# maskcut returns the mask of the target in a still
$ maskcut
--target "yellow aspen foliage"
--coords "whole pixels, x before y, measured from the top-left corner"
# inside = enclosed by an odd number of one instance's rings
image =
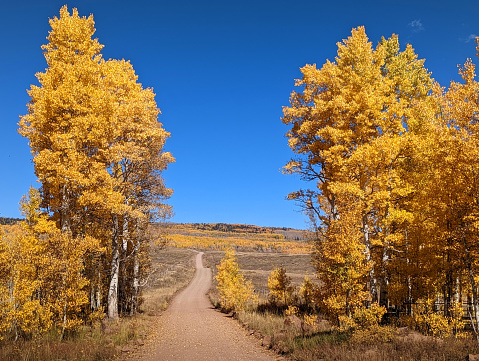
[[[280,302],[285,305],[289,305],[293,299],[294,287],[292,283],[291,277],[287,276],[286,270],[282,265],[272,271],[268,279],[268,287],[270,295],[271,301],[276,304]]]
[[[442,288],[444,300],[444,317],[452,317],[453,300],[458,298],[457,287],[464,287],[470,294],[472,306],[472,317],[477,328],[479,324],[479,302],[477,280],[479,261],[479,239],[477,235],[479,214],[478,200],[479,194],[479,184],[477,176],[479,169],[477,161],[479,154],[479,128],[477,124],[479,84],[476,80],[475,66],[470,59],[459,70],[463,83],[451,82],[449,89],[438,96],[442,101],[442,115],[439,119],[440,133],[436,138],[442,149],[431,157],[438,164],[431,176],[431,192],[436,192],[433,217],[437,254],[441,256],[439,265],[441,278],[438,283]]]
[[[7,315],[9,310],[10,291],[10,287],[9,283],[11,279],[12,269],[12,257],[9,243],[6,239],[4,235],[3,226],[0,225],[0,341],[3,337],[2,336],[9,326],[7,319]]]
[[[307,275],[305,275],[304,280],[300,288],[299,293],[300,296],[306,307],[306,308],[310,308],[314,305],[315,295],[317,291],[316,287],[311,280]]]
[[[354,309],[364,302],[380,302],[381,292],[389,283],[388,274],[384,272],[392,256],[392,243],[403,230],[397,225],[410,215],[401,202],[414,193],[414,186],[403,175],[411,157],[411,141],[403,135],[410,130],[421,130],[425,121],[418,113],[432,86],[430,75],[409,45],[400,53],[397,35],[384,39],[374,48],[366,35],[364,26],[352,30],[351,36],[339,43],[335,62],[328,60],[319,70],[314,63],[301,68],[302,78],[297,80],[295,85],[302,88],[302,92],[292,92],[289,107],[283,107],[283,122],[292,127],[287,134],[290,147],[296,155],[284,168],[285,172],[299,174],[304,180],[316,182],[316,188],[296,191],[290,194],[289,198],[300,202],[309,216],[316,234],[314,257],[319,279],[324,285],[320,298],[325,312],[336,322],[341,314],[351,316]]]
[[[362,307],[356,309],[353,315],[353,320],[358,328],[366,328],[378,325],[381,321],[384,315],[387,311],[385,307],[381,306],[377,303],[372,303],[369,308]]]
[[[163,219],[170,214],[170,207],[163,202],[173,193],[165,186],[161,173],[174,158],[162,149],[169,134],[158,121],[159,112],[153,90],[142,86],[130,63],[124,60],[103,60],[101,52],[103,46],[93,37],[95,30],[93,16],[81,17],[75,7],[71,14],[64,5],[60,10],[60,16],[50,20],[51,30],[48,37],[48,44],[42,46],[48,67],[37,75],[40,86],[32,85],[28,92],[31,98],[27,114],[21,117],[19,133],[29,139],[36,174],[40,182],[41,208],[47,211],[62,233],[59,242],[91,242],[91,248],[98,247],[103,253],[89,252],[83,262],[86,266],[84,272],[89,281],[90,293],[90,308],[93,313],[107,309],[109,317],[116,318],[121,314],[131,314],[137,312],[140,278],[144,276],[147,259],[139,254],[145,251],[149,242],[146,230],[150,221]],[[70,322],[66,318],[62,328]],[[88,318],[88,311],[82,317]]]
[[[29,93],[31,100],[28,106],[28,114],[20,119],[20,133],[29,138],[36,174],[42,184],[43,206],[48,206],[63,231],[71,231],[79,220],[74,211],[77,205],[78,194],[82,193],[82,189],[90,187],[95,180],[107,179],[106,170],[96,157],[99,149],[104,148],[103,137],[98,137],[100,130],[107,121],[105,98],[101,83],[102,79],[100,50],[104,47],[91,37],[95,31],[93,17],[81,18],[75,8],[71,16],[65,6],[60,9],[60,18],[55,17],[50,20],[51,30],[48,37],[49,43],[42,46],[48,67],[45,72],[36,74],[41,86],[32,85]]]
[[[228,312],[231,311],[239,311],[244,309],[249,301],[254,301],[256,298],[254,294],[254,289],[251,281],[245,279],[237,262],[234,251],[231,249],[225,250],[225,256],[217,267],[218,272],[216,276],[216,279],[218,283],[217,288],[220,294],[220,304],[222,309]]]
[[[40,199],[38,190],[31,188],[28,197],[22,201],[22,208],[25,219],[21,224],[21,232],[13,237],[0,241],[1,287],[3,287],[0,329],[2,333],[11,332],[15,338],[35,336],[47,331],[54,326],[61,332],[62,337],[65,332],[74,330],[84,321],[79,316],[88,304],[88,281],[83,275],[84,265],[83,261],[86,253],[96,250],[96,240],[73,238],[58,229],[54,221],[49,220],[47,215],[39,212]]]

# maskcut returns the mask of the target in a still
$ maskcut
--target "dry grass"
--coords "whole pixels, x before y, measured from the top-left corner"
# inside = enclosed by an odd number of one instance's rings
[[[267,335],[272,336],[272,347],[279,353],[285,354],[289,359],[298,361],[337,360],[357,361],[430,360],[444,361],[449,360],[465,360],[468,354],[479,354],[479,345],[474,339],[456,339],[452,338],[441,340],[426,337],[414,339],[407,339],[399,337],[393,337],[391,342],[378,342],[378,335],[372,334],[360,342],[348,332],[341,332],[332,330],[328,327],[322,329],[319,323],[316,329],[311,329],[303,335],[304,331],[299,326],[285,325],[285,316],[274,312],[268,312],[268,307],[257,308],[240,312],[235,315],[243,326],[260,337]],[[299,286],[302,282],[305,274],[314,275],[314,269],[310,264],[310,255],[268,254],[249,252],[238,252],[237,256],[239,265],[248,279],[252,280],[256,290],[260,296],[260,302],[266,302],[267,288],[267,279],[272,269],[284,265],[295,286]],[[219,264],[224,252],[214,251],[207,251],[204,258],[207,264],[215,274],[216,269],[215,265]],[[210,294],[210,298],[215,305],[218,298],[218,292],[214,289],[215,281]],[[262,312],[257,311],[260,309],[267,310]],[[368,338],[375,341],[368,342]]]
[[[466,360],[467,354],[479,354],[479,348],[477,342],[470,339],[456,339],[452,338],[440,341],[434,339],[417,342],[396,339],[389,343],[378,343],[373,345],[365,344],[352,344],[346,341],[341,343],[333,343],[321,341],[317,335],[306,340],[306,347],[298,347],[291,355],[291,360],[306,361],[320,360],[363,361],[393,361],[397,360],[412,361],[421,360],[436,361],[449,361]]]
[[[56,338],[42,337],[41,339],[33,341],[18,341],[14,343],[3,344],[0,350],[0,359],[7,361],[13,360],[17,361],[50,360],[103,360],[112,359],[118,352],[117,348],[100,336],[87,337],[84,336],[67,340],[61,342]]]
[[[268,254],[253,252],[236,252],[236,254],[240,268],[244,273],[246,278],[252,281],[255,291],[259,296],[261,301],[266,301],[268,293],[267,280],[272,270],[281,266],[285,267],[287,271],[287,275],[291,277],[293,285],[298,288],[304,280],[305,274],[309,274],[313,279],[314,269],[311,264],[311,256],[303,254],[295,254],[273,253]],[[206,266],[211,268],[214,276],[216,274],[216,267],[225,254],[221,251],[206,251],[203,259]],[[216,292],[215,290],[216,284],[213,278],[213,286],[209,296],[213,302],[216,298]]]
[[[341,361],[388,361],[403,360],[407,361],[426,360],[449,361],[466,360],[467,354],[479,354],[479,345],[473,339],[456,339],[452,338],[441,340],[430,337],[418,340],[404,339],[397,337],[390,342],[366,342],[358,343],[353,341],[350,333],[329,330],[309,332],[305,337],[298,327],[284,325],[284,316],[265,313],[246,311],[239,312],[236,316],[243,326],[260,334],[272,336],[272,346],[277,352],[286,354],[290,360],[305,361],[330,360]]]
[[[151,255],[151,274],[143,290],[143,302],[140,313],[133,317],[127,317],[115,322],[104,321],[102,325],[96,324],[91,327],[85,326],[75,334],[62,341],[59,340],[59,334],[54,331],[35,340],[25,341],[0,341],[0,361],[51,361],[58,360],[67,361],[74,360],[91,361],[110,360],[122,354],[122,350],[131,349],[142,344],[141,340],[145,339],[149,334],[157,315],[166,308],[169,301],[175,293],[186,286],[194,276],[194,266],[193,257],[196,253],[188,249],[165,248],[166,249],[153,248]]]
[[[168,303],[173,295],[182,288],[186,287],[193,277],[195,270],[194,256],[196,252],[186,249],[169,248],[165,249],[157,249],[152,251],[151,258],[151,274],[146,285],[143,290],[143,303],[141,306],[142,311],[150,316],[156,315],[167,307]]]

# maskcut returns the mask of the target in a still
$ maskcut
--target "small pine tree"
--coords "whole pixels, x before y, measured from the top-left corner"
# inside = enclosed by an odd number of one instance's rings
[[[217,266],[218,273],[215,278],[218,282],[217,288],[220,294],[220,302],[221,308],[227,312],[234,311],[238,311],[244,309],[248,301],[255,301],[254,288],[251,281],[246,281],[241,271],[234,253],[232,249],[225,250],[225,256],[221,261],[220,265]]]

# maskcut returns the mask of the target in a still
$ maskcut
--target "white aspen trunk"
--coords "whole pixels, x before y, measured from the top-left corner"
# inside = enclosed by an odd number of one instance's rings
[[[479,308],[478,295],[477,286],[475,282],[474,273],[472,269],[472,267],[468,267],[468,271],[470,279],[472,295],[472,303],[473,307],[474,317],[476,324],[476,328],[478,324],[479,326]]]
[[[454,291],[454,302],[457,304],[462,304],[462,294],[460,278],[461,277],[457,276],[456,279]]]
[[[92,310],[94,311],[98,310],[101,306],[101,277],[99,265],[97,263],[98,270],[96,283],[93,279],[92,282],[90,297],[90,305]]]
[[[133,258],[133,283],[132,287],[131,304],[130,315],[134,315],[137,311],[138,300],[139,284],[139,267],[138,252],[138,248],[139,244],[137,244],[134,251]]]
[[[366,261],[370,264],[369,277],[370,288],[371,302],[379,302],[378,296],[378,292],[377,281],[375,274],[375,268],[372,259],[371,253],[370,230],[369,226],[367,223],[367,216],[363,216],[363,225],[362,229],[364,237]]]
[[[90,291],[90,306],[91,310],[96,311],[97,309],[96,301],[96,297],[95,286],[92,284]]]
[[[118,319],[118,291],[119,269],[119,239],[118,241],[119,233],[118,216],[113,214],[112,247],[111,273],[111,278],[108,293],[108,317],[111,319]]]
[[[446,259],[446,272],[445,284],[443,290],[444,309],[443,310],[444,317],[449,317],[450,315],[452,303],[454,292],[454,279],[453,272],[451,268],[451,255],[449,250],[447,250]],[[452,246],[454,240],[449,238],[447,241],[448,245],[448,248]]]
[[[68,295],[66,284],[67,271],[68,270],[64,269],[64,274],[62,278],[63,287],[64,295],[63,315],[62,329],[60,339],[60,341],[62,341],[64,336],[65,331],[67,322],[67,293]]]
[[[124,216],[122,232],[122,251],[125,256],[127,254],[128,240],[129,236],[128,225],[128,217],[126,216]]]
[[[378,295],[378,302],[380,306],[386,306],[386,309],[389,309],[389,301],[387,293],[387,290],[389,283],[388,273],[386,272],[387,266],[390,260],[389,251],[390,243],[386,240],[383,245],[382,256],[382,264],[381,266],[383,271],[383,275],[379,286]],[[386,239],[393,231],[391,228],[387,227],[385,230],[384,238]],[[387,205],[384,216],[385,222],[389,216],[389,205]],[[391,191],[388,186],[389,199],[391,197]],[[390,171],[391,173],[391,166]]]
[[[407,299],[407,313],[408,315],[412,315],[412,284],[411,277],[409,274],[407,277],[407,286],[408,290]]]
[[[334,196],[331,196],[331,198],[328,198],[329,203],[330,203],[332,219],[335,220],[339,220],[340,218],[339,212],[335,203],[335,201]]]
[[[63,339],[66,327],[67,319],[67,304],[66,295],[65,298],[63,312],[63,317],[62,330],[60,338],[60,341],[64,340]]]
[[[101,272],[100,274],[100,269],[98,269],[98,282],[96,294],[96,304],[99,309],[101,306],[102,286],[101,288],[102,283]]]
[[[67,192],[68,192],[67,188],[67,184],[63,185],[62,196],[62,201],[60,211],[60,215],[61,227],[62,233],[69,233],[71,230],[71,225],[69,213],[69,204]]]
[[[406,308],[406,314],[411,316],[412,312],[412,281],[410,275],[408,271],[407,280],[407,296],[406,303],[407,301]],[[409,251],[408,232],[406,229],[405,234],[406,258],[407,269],[409,270],[409,265],[411,262],[409,258],[408,259]]]
[[[128,279],[128,275],[127,264],[126,260],[128,256],[128,243],[129,239],[128,224],[128,218],[126,215],[123,217],[123,221],[121,237],[121,247],[120,268],[121,268],[119,284],[119,290],[120,308],[122,312],[125,312],[128,306],[127,302],[130,298],[127,285],[129,280]]]
[[[472,261],[470,257],[470,252],[469,252],[465,236],[463,236],[463,242],[466,264],[468,273],[470,281],[471,288],[472,300],[473,311],[474,315],[473,314],[474,320],[471,316],[471,321],[473,324],[474,332],[476,333],[476,337],[479,343],[479,333],[478,329],[479,323],[479,305],[477,285],[476,284],[474,271],[472,265]],[[475,326],[474,324],[475,321]]]

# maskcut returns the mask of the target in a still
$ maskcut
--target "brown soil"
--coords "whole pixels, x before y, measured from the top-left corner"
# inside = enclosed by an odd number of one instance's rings
[[[203,267],[202,252],[196,256],[196,272],[194,278],[187,288],[178,294],[167,309],[158,319],[158,326],[147,345],[146,344],[137,355],[128,355],[129,360],[155,361],[160,360],[164,361],[213,360],[271,361],[275,359],[273,353],[262,348],[259,340],[247,335],[245,330],[240,327],[236,321],[214,309],[206,295],[210,288],[212,278],[211,269]]]

